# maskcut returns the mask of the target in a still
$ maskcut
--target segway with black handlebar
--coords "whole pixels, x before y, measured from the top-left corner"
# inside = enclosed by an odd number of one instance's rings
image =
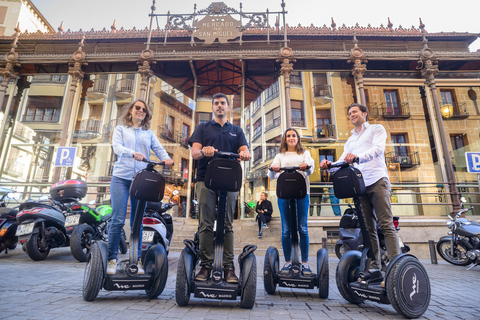
[[[240,155],[228,152],[215,152],[216,157],[210,161],[207,168],[205,178],[205,187],[218,192],[217,205],[216,228],[214,247],[215,254],[212,275],[207,281],[195,281],[195,268],[199,261],[199,245],[198,241],[188,239],[184,241],[185,247],[180,256],[178,264],[175,295],[178,306],[186,306],[189,302],[191,293],[198,298],[237,300],[237,295],[241,297],[240,307],[250,309],[254,307],[256,295],[256,259],[254,253],[257,247],[253,245],[248,245],[243,248],[243,252],[239,255],[238,260],[240,271],[239,283],[229,283],[224,280],[222,275],[223,265],[224,239],[226,211],[227,205],[227,192],[238,192],[242,185],[242,171],[238,159]]]
[[[164,165],[164,163],[145,160],[142,161],[148,163],[147,168],[136,173],[132,181],[129,192],[131,197],[138,200],[136,211],[130,237],[130,252],[129,259],[120,261],[117,266],[117,271],[115,275],[106,275],[108,249],[106,241],[98,241],[94,243],[86,265],[82,290],[84,300],[93,302],[102,287],[108,291],[140,290],[144,290],[150,299],[158,297],[163,291],[166,283],[168,272],[168,262],[166,250],[162,244],[158,243],[148,248],[145,254],[143,265],[145,271],[145,275],[138,275],[138,261],[141,253],[138,249],[139,240],[142,235],[141,230],[142,221],[146,206],[148,201],[158,202],[164,197],[165,178],[153,168],[158,165]]]
[[[336,270],[336,281],[340,294],[348,301],[355,304],[361,303],[365,300],[370,300],[385,304],[391,304],[398,313],[407,318],[414,318],[422,316],[430,304],[431,289],[428,275],[424,267],[415,256],[407,253],[401,254],[392,259],[386,269],[385,277],[377,277],[368,272],[371,261],[375,259],[359,197],[365,194],[366,190],[362,173],[356,168],[345,162],[335,164],[330,164],[329,168],[339,167],[340,169],[333,174],[333,183],[335,195],[338,199],[353,198],[364,242],[364,247],[362,252],[354,250],[346,252],[341,258]],[[357,157],[354,162],[359,162]]]
[[[277,284],[281,287],[293,288],[312,289],[318,287],[319,298],[327,299],[329,292],[329,275],[328,254],[325,248],[317,250],[317,273],[312,273],[308,275],[303,274],[299,257],[299,247],[298,220],[296,200],[305,198],[307,191],[306,181],[303,175],[297,171],[301,169],[298,167],[279,167],[282,172],[278,178],[276,191],[278,199],[289,199],[289,212],[291,231],[292,255],[292,266],[287,274],[279,272],[279,254],[277,248],[272,246],[268,248],[265,255],[264,268],[264,287],[266,292],[270,294],[275,294]]]

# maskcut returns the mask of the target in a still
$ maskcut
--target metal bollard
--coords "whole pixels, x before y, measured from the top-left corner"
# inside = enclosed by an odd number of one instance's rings
[[[435,244],[434,240],[429,240],[429,246],[431,261],[432,264],[438,264],[437,259],[436,253]]]
[[[323,237],[322,240],[322,247],[328,250],[327,242],[327,238],[325,237]]]

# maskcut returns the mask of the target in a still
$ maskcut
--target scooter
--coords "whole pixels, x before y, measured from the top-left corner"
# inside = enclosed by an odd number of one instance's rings
[[[16,232],[18,224],[16,218],[18,211],[17,209],[7,207],[7,199],[14,199],[13,193],[9,192],[5,192],[0,199],[0,253],[5,250],[5,254],[7,254],[8,250],[12,250],[16,248],[18,241],[18,237],[16,236]]]
[[[158,297],[164,290],[168,274],[168,263],[167,254],[163,245],[158,243],[148,248],[143,261],[145,275],[138,275],[138,268],[137,264],[141,253],[138,251],[139,240],[141,236],[141,226],[146,206],[148,201],[157,202],[163,198],[165,186],[165,178],[153,168],[157,165],[164,165],[164,163],[145,160],[142,161],[148,163],[147,168],[135,174],[130,189],[130,197],[138,200],[136,211],[130,237],[130,252],[129,259],[120,261],[117,266],[117,271],[115,275],[106,275],[107,265],[108,247],[105,241],[97,241],[92,245],[91,253],[88,258],[85,270],[82,291],[84,301],[94,301],[102,287],[108,291],[140,290],[144,290],[150,299]]]
[[[185,247],[181,253],[178,263],[175,297],[178,306],[186,306],[189,302],[191,294],[199,298],[237,300],[237,295],[241,297],[240,307],[250,309],[254,307],[256,295],[256,259],[254,253],[257,247],[253,245],[246,245],[238,258],[240,269],[239,283],[229,283],[224,280],[222,275],[223,265],[224,237],[227,199],[227,192],[237,192],[241,189],[242,181],[242,170],[238,161],[239,155],[228,152],[215,152],[215,156],[220,156],[209,162],[205,178],[205,185],[208,189],[218,191],[215,242],[215,254],[212,277],[206,281],[195,281],[195,268],[199,261],[199,245],[198,241],[188,239],[184,240]]]
[[[363,237],[361,232],[356,210],[348,204],[349,208],[346,209],[340,221],[339,228],[339,239],[335,246],[335,250],[336,256],[340,259],[345,252],[352,250],[362,251],[364,246]],[[385,240],[379,224],[377,222],[377,233],[378,235],[381,253],[382,269],[386,272],[386,266],[389,261],[386,252]],[[410,247],[404,243],[400,236],[398,236],[400,249],[401,249],[402,253],[406,253],[410,251]],[[399,224],[399,217],[393,216],[393,223],[397,234],[400,229]]]
[[[168,212],[176,205],[169,202],[168,203],[158,202],[148,202],[143,220],[142,247],[142,257],[144,257],[149,248],[154,245],[159,244],[163,244],[168,256],[169,248],[173,234],[173,221],[172,216]],[[173,193],[178,192],[176,189]]]
[[[112,209],[110,205],[103,205],[93,208],[92,206],[96,200],[91,200],[88,205],[76,202],[71,206],[66,215],[65,224],[67,231],[70,235],[70,249],[74,258],[80,262],[86,262],[92,246],[94,242],[99,240],[108,241],[108,229],[112,214]],[[123,228],[120,240],[119,250],[122,254],[126,253],[128,249],[126,241],[126,237]]]
[[[328,298],[329,292],[329,273],[328,254],[325,248],[317,250],[317,273],[311,273],[311,275],[304,275],[301,270],[301,262],[299,258],[299,245],[298,224],[296,200],[305,198],[307,194],[306,182],[304,176],[298,172],[301,168],[297,167],[281,167],[280,170],[283,171],[278,178],[277,183],[277,197],[281,199],[289,199],[289,212],[291,229],[292,255],[292,266],[288,274],[282,274],[279,270],[279,254],[277,248],[272,246],[268,248],[265,255],[264,270],[264,285],[265,291],[269,294],[275,294],[277,284],[281,287],[293,288],[312,289],[318,286],[318,293],[320,298],[324,299]]]
[[[361,206],[359,197],[365,194],[365,186],[362,173],[357,169],[344,162],[329,165],[330,168],[337,167],[341,168],[333,175],[333,181],[335,196],[340,199],[347,198],[353,198],[361,230],[365,245],[361,253],[355,250],[346,252],[340,260],[336,270],[336,281],[338,289],[343,298],[351,303],[358,304],[370,300],[385,304],[391,304],[398,313],[407,318],[418,318],[428,309],[431,295],[431,289],[428,275],[424,267],[414,255],[403,253],[395,257],[389,263],[384,277],[376,277],[368,272],[371,261],[375,259]],[[354,160],[358,162],[358,158]]]

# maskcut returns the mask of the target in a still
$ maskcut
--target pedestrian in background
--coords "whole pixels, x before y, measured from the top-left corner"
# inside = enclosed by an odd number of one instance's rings
[[[267,223],[267,222],[271,221],[271,219],[273,211],[272,203],[267,199],[268,195],[266,192],[261,192],[260,199],[257,203],[255,209],[257,213],[257,217],[256,217],[258,224],[259,232],[258,237],[262,237],[263,235],[263,228],[268,228]]]

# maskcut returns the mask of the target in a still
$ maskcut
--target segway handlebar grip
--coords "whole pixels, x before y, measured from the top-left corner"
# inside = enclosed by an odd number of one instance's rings
[[[299,168],[301,167],[297,166],[291,166],[289,167],[280,167],[279,170],[282,171],[294,171],[298,170],[302,171],[307,170],[311,168],[311,166],[308,166],[303,170]],[[269,169],[270,171],[274,171],[273,170],[270,166]]]
[[[215,156],[236,158],[240,158],[240,155],[235,153],[230,152],[216,151],[214,153]]]
[[[329,170],[331,168],[337,168],[348,167],[349,164],[347,162],[343,161],[338,163],[332,164],[334,163],[329,164],[328,166]],[[359,163],[359,159],[357,156],[355,159],[354,157],[353,163]]]
[[[143,162],[150,164],[148,165],[152,165],[154,166],[159,165],[164,166],[165,164],[165,162],[163,161],[158,162],[154,161],[151,161],[144,158],[142,161]],[[174,165],[173,163],[172,166]]]

